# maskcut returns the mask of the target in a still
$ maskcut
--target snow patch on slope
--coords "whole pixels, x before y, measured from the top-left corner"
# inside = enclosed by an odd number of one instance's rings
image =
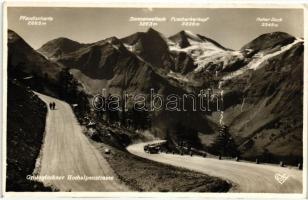
[[[200,43],[201,40],[199,36],[195,34],[190,31],[186,30],[184,30],[184,31],[189,38],[195,41],[199,41]]]
[[[194,71],[195,73],[202,71],[207,65],[212,64],[222,65],[222,69],[226,66],[227,66],[237,61],[237,60],[244,59],[244,58],[243,54],[239,51],[225,50],[208,41],[199,42],[193,39],[188,39],[188,40],[191,45],[185,48],[182,48],[177,44],[169,46],[170,51],[179,52],[184,52],[191,56],[194,62],[194,64],[198,66]],[[197,37],[199,36],[193,35],[191,37]]]
[[[262,64],[272,58],[290,49],[295,45],[298,43],[303,42],[303,40],[298,38],[294,42],[284,46],[279,50],[275,52],[265,55],[261,52],[255,55],[253,60],[249,62],[246,66],[234,72],[232,72],[222,77],[222,80],[226,81],[227,80],[232,79],[244,73],[249,70],[256,70],[262,67],[263,66]]]
[[[122,44],[128,49],[126,50],[129,50],[130,52],[134,52],[134,45],[129,45],[125,43]]]

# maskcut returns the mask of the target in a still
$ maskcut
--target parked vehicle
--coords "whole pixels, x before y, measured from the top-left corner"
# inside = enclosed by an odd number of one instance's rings
[[[153,154],[159,153],[160,149],[160,147],[155,145],[147,145],[145,146],[144,147],[144,151],[148,153]]]
[[[159,153],[159,147],[150,147],[149,146],[148,151],[150,154],[155,154]]]

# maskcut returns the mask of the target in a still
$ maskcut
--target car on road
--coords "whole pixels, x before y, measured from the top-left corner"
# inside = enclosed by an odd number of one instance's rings
[[[155,145],[147,145],[145,146],[144,147],[144,151],[151,154],[155,154],[159,153],[160,149],[160,147]]]
[[[155,147],[149,147],[148,152],[151,154],[158,154],[159,152],[159,148]]]

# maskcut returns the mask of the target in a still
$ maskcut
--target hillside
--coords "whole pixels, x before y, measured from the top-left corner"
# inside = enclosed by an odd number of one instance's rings
[[[173,61],[168,48],[167,40],[162,34],[151,28],[146,32],[138,33],[134,34],[120,40],[127,46],[128,50],[129,49],[148,63],[158,68],[169,69],[173,67]]]
[[[242,47],[241,50],[245,50],[250,49],[255,52],[267,50],[265,49],[272,49],[286,45],[293,42],[296,38],[292,36],[287,33],[281,32],[271,32],[273,33],[269,33],[263,34],[260,36],[256,38]]]
[[[143,93],[151,88],[159,88],[163,87],[162,80],[160,76],[155,73],[151,66],[137,57],[137,56],[126,49],[119,39],[113,37],[91,44],[84,45],[80,48],[74,51],[62,54],[61,58],[57,58],[57,62],[72,69],[71,71],[76,77],[82,81],[86,88],[88,88],[90,93],[94,94],[101,92],[102,88],[106,88],[112,93],[116,93],[120,94],[123,90],[127,90],[129,92],[139,92]],[[44,49],[52,49],[52,46],[57,45],[52,41],[44,46]]]
[[[302,149],[302,134],[303,118],[302,114],[303,104],[303,43],[298,43],[289,50],[282,53],[270,59],[259,69],[255,71],[245,73],[226,82],[224,88],[228,89],[230,94],[234,94],[231,96],[233,103],[229,104],[225,112],[226,123],[230,125],[231,131],[235,136],[243,157],[257,157],[268,153],[272,158],[277,156],[281,159],[286,160],[295,164],[301,161]]]
[[[36,160],[39,155],[43,141],[45,126],[45,120],[47,112],[46,106],[34,93],[19,85],[9,81],[8,86],[7,129],[7,155],[7,174],[6,191],[51,191],[51,188],[47,188],[41,183],[33,181],[27,180],[26,176],[32,174],[35,167]]]
[[[9,123],[8,127],[9,131],[21,130],[22,137],[8,137],[8,146],[13,147],[21,143],[21,150],[17,147],[11,150],[13,155],[7,157],[13,158],[7,162],[19,165],[9,165],[7,173],[14,178],[21,178],[24,173],[31,174],[34,168],[34,161],[38,157],[43,135],[36,134],[36,128],[43,130],[46,124],[40,121],[45,120],[46,106],[29,90],[38,90],[45,94],[53,93],[52,95],[66,100],[72,107],[82,123],[94,118],[99,125],[105,124],[104,129],[101,133],[100,142],[106,142],[104,133],[107,131],[106,127],[114,127],[116,123],[101,121],[103,119],[96,116],[101,113],[96,113],[86,106],[87,96],[84,92],[95,94],[93,88],[92,81],[100,81],[107,84],[98,84],[99,89],[106,87],[112,95],[121,93],[123,91],[148,94],[149,89],[154,88],[160,95],[166,95],[171,93],[182,94],[184,90],[174,85],[162,75],[156,71],[155,67],[130,51],[115,37],[109,38],[94,43],[66,48],[68,44],[77,44],[62,38],[55,40],[44,46],[44,51],[53,51],[53,48],[59,49],[64,48],[60,57],[51,52],[51,57],[41,55],[34,50],[14,32],[10,30],[11,34],[9,48],[10,56],[8,67],[8,77],[10,82],[18,83],[23,90],[9,86],[9,92],[13,92],[8,101],[8,113],[16,113],[18,121],[14,120],[14,116],[8,116]],[[109,161],[121,176],[131,173],[125,182],[139,190],[160,191],[210,191],[215,192],[226,191],[232,186],[229,182],[213,177],[156,163],[137,158],[122,150],[115,149],[118,158]],[[33,187],[24,182],[13,183],[11,176],[8,180],[8,190],[31,191],[45,191],[51,188],[43,188],[41,184],[35,182]],[[136,132],[129,127],[120,127],[121,133],[116,132],[109,135],[111,145],[117,144],[124,146],[122,136],[127,139],[126,131]],[[187,113],[176,115],[171,119],[162,121],[159,117],[165,113],[157,113],[158,122],[153,122],[153,126],[160,129],[165,125],[178,117],[184,122],[188,116]],[[136,171],[144,169],[143,174],[150,177],[155,183],[142,184],[145,180],[140,178]],[[34,129],[35,141],[27,134],[29,128]],[[127,170],[125,166],[118,163],[135,165],[136,169]],[[21,152],[18,156],[16,151],[31,152],[30,157]],[[191,119],[201,117],[190,111]],[[186,183],[178,185],[179,180],[189,179]],[[31,163],[18,163],[25,160],[31,159]],[[158,130],[158,134],[165,138],[164,133]],[[65,46],[58,40],[65,40]],[[45,115],[43,115],[42,106],[45,110]],[[206,126],[206,122],[199,125]],[[79,90],[81,85],[84,91]],[[65,115],[64,110],[59,107]],[[31,120],[20,120],[27,118]],[[165,189],[160,187],[166,185]],[[141,139],[136,137],[136,141]],[[66,155],[70,155],[68,150]],[[89,165],[85,161],[84,165]],[[28,150],[31,145],[32,149]],[[67,127],[71,127],[69,123]],[[167,179],[164,177],[172,177]],[[88,83],[83,80],[88,80]],[[196,185],[196,188],[191,185]]]
[[[109,38],[90,44],[83,45],[73,51],[65,53],[56,61],[64,67],[68,67],[77,79],[83,83],[85,89],[93,94],[103,88],[109,89],[110,93],[120,93],[124,91],[148,94],[151,87],[165,96],[172,94],[196,93],[201,89],[211,88],[215,91],[224,91],[224,123],[230,128],[230,132],[242,156],[248,159],[259,157],[269,162],[277,162],[280,158],[289,161],[293,164],[301,161],[302,127],[302,102],[301,104],[303,85],[302,75],[303,61],[303,41],[283,32],[276,32],[261,35],[245,45],[239,50],[232,50],[207,37],[187,31],[181,31],[168,38],[152,28],[145,32],[138,32],[121,39]],[[195,112],[190,110],[186,112],[168,112],[162,111],[153,114],[151,131],[160,137],[167,137],[168,133],[172,142],[177,143],[181,140],[187,140],[194,143],[199,148],[211,149],[211,145],[215,141],[220,123],[220,112]],[[187,130],[190,134],[183,133],[178,129],[180,123],[184,124],[183,130]],[[47,43],[48,49],[52,52],[53,44]],[[185,122],[190,119],[189,123]]]
[[[8,30],[8,65],[10,66],[8,69],[8,73],[14,75],[19,74],[23,74],[24,76],[31,75],[35,75],[39,77],[43,78],[47,76],[52,80],[56,80],[56,74],[62,69],[57,64],[53,63],[48,60],[43,56],[37,52],[24,41],[18,34],[11,30]]]
[[[80,48],[84,45],[70,39],[61,37],[50,41],[45,44],[39,49],[37,51],[43,55],[44,55],[50,59],[56,59],[61,58],[62,54],[66,54],[74,51]]]

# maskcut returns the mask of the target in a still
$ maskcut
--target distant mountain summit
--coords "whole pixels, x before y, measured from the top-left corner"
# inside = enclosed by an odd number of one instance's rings
[[[269,33],[263,34],[253,40],[242,47],[241,50],[250,49],[255,51],[259,51],[268,49],[272,49],[276,47],[279,47],[292,43],[296,38],[292,36],[287,33],[281,32],[271,32],[273,33]]]
[[[174,35],[170,37],[169,38],[169,39],[177,44],[181,48],[185,48],[189,46],[191,46],[191,44],[189,40],[197,42],[202,42],[202,39],[196,35],[188,31],[185,31],[183,30]]]
[[[50,41],[46,43],[40,48],[38,50],[40,53],[48,57],[49,58],[55,58],[53,59],[60,57],[64,54],[66,54],[77,50],[85,45],[69,39],[67,38],[61,37]]]
[[[32,47],[31,47],[25,42],[23,38],[20,37],[17,33],[12,30],[9,29],[8,32],[8,45],[18,45],[20,48],[24,48],[24,50],[32,50]]]
[[[140,93],[144,93],[150,89],[148,88],[160,88],[163,92],[164,88],[168,88],[170,87],[162,77],[155,72],[153,64],[145,60],[147,54],[152,55],[152,52],[147,48],[151,46],[150,41],[154,40],[157,42],[163,40],[158,32],[151,29],[146,33],[133,35],[129,40],[131,40],[128,44],[136,45],[136,49],[139,49],[140,55],[133,51],[130,51],[126,44],[116,37],[112,37],[101,40],[97,42],[86,44],[80,44],[74,41],[64,38],[60,38],[46,43],[38,51],[48,57],[62,66],[70,68],[72,74],[80,80],[87,89],[89,93],[94,93],[101,92],[101,88],[105,88],[112,92],[120,94],[124,90]],[[54,56],[56,51],[62,51],[61,56]],[[168,46],[164,47],[168,50]],[[162,45],[165,43],[159,43]]]
[[[155,30],[151,28],[146,32],[139,32],[131,35],[120,40],[124,43],[124,44],[137,55],[139,56],[147,62],[156,67],[161,68],[172,68],[173,62],[171,57],[169,53],[169,49],[168,45],[167,40],[162,34]]]
[[[23,76],[31,75],[35,74],[37,76],[41,77],[48,76],[53,79],[56,79],[56,74],[62,69],[57,64],[53,63],[46,59],[46,58],[36,51],[21,38],[18,34],[11,30],[8,30],[8,73],[14,73],[14,75]]]
[[[217,42],[211,39],[201,35],[193,33],[189,31],[180,31],[180,32],[168,38],[172,42],[169,46],[170,51],[177,53],[184,53],[190,57],[195,65],[192,69],[195,73],[202,73],[208,71],[214,73],[230,68],[237,68],[238,66],[234,67],[234,65],[237,65],[242,62],[244,58],[241,52],[228,49],[224,47]]]
[[[174,35],[169,37],[169,39],[175,43],[181,48],[185,48],[193,45],[196,43],[203,43],[208,42],[213,44],[219,48],[226,50],[226,48],[221,45],[217,42],[211,39],[201,35],[192,33],[192,32],[185,30],[183,30]]]

